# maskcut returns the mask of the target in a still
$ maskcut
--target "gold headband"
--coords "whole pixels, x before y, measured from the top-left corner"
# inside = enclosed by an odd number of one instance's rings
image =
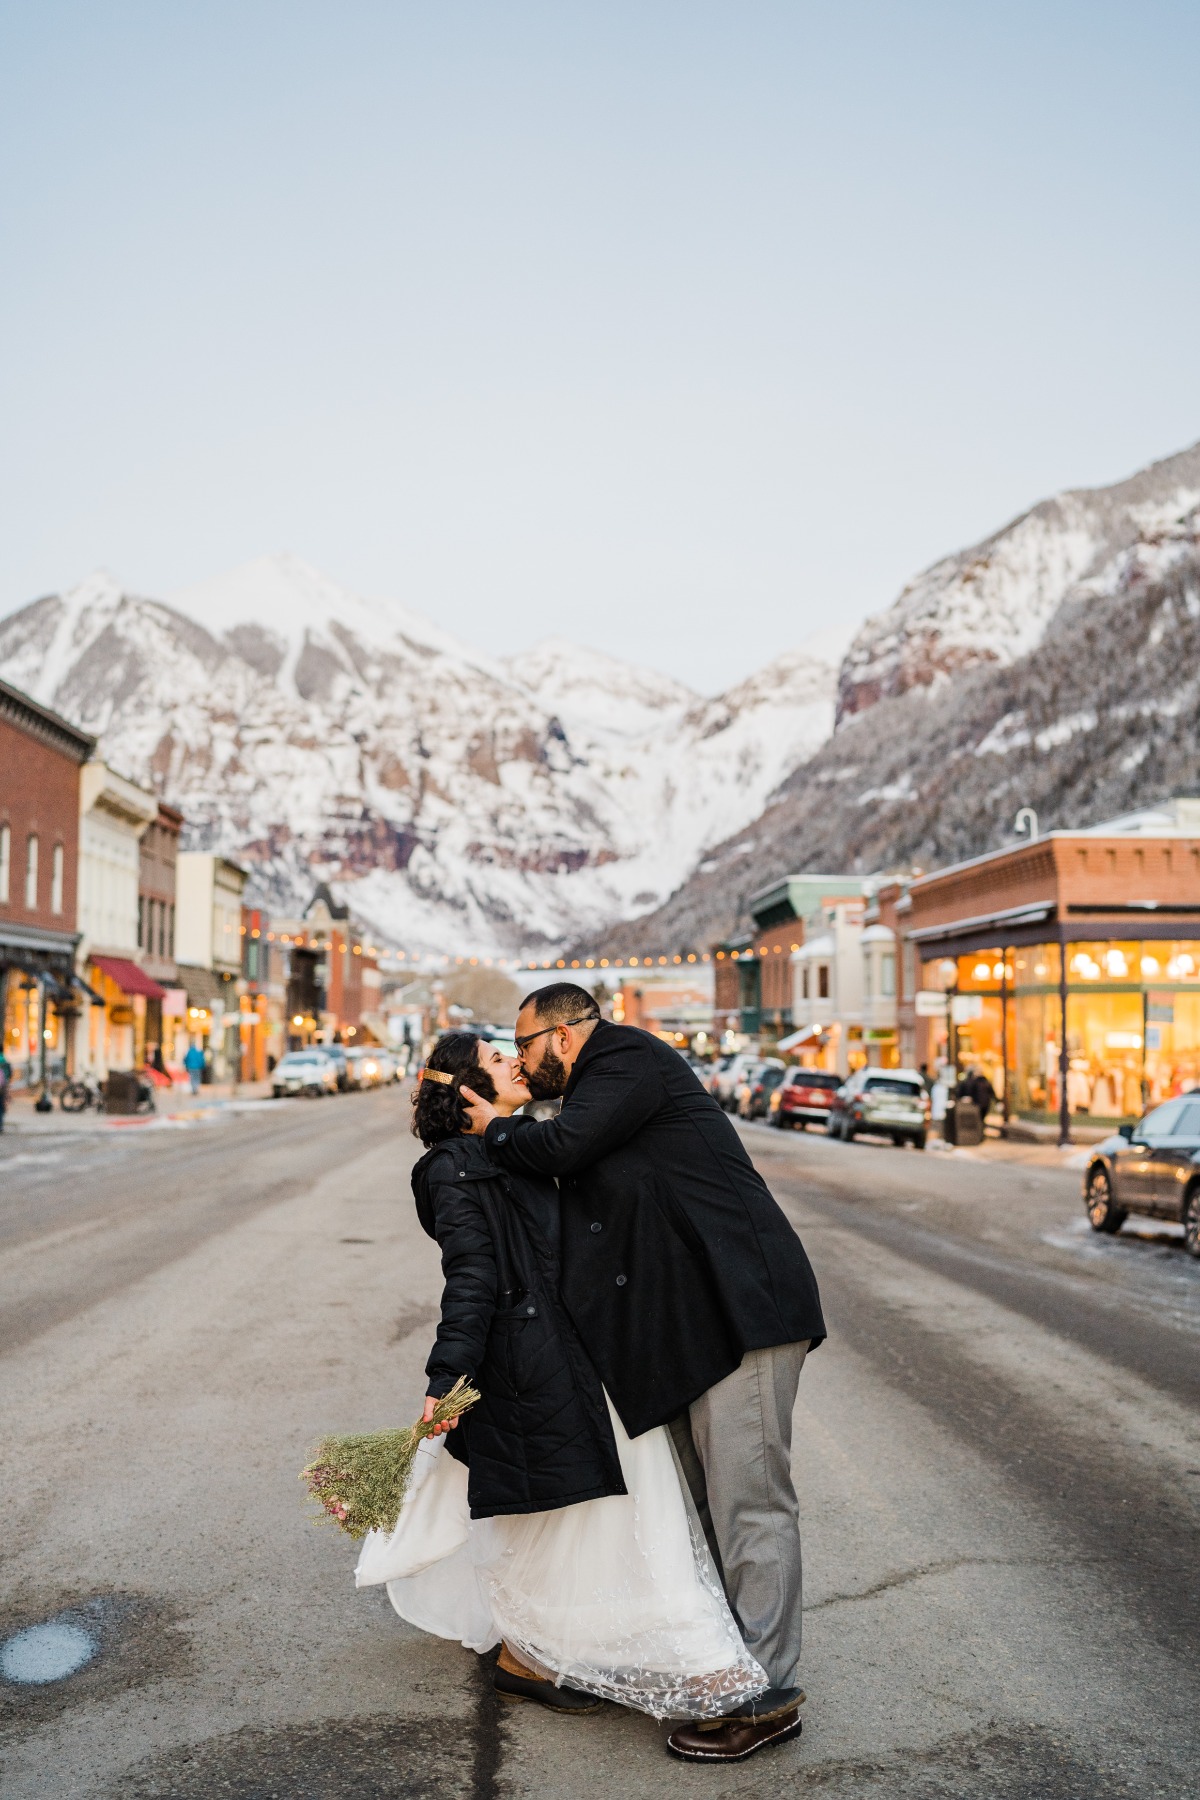
[[[453,1085],[454,1078],[451,1074],[428,1068],[424,1068],[419,1075],[419,1080],[431,1079],[442,1084]]]

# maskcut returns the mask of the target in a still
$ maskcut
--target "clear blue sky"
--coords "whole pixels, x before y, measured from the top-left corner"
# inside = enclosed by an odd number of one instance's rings
[[[161,593],[258,554],[289,548],[361,591],[396,594],[481,646],[518,649],[555,630],[716,688],[830,622],[847,624],[888,603],[911,573],[1059,487],[1109,481],[1200,437],[1200,6],[1163,0],[913,4],[747,0],[422,0],[203,0],[203,4],[38,1],[0,14],[0,615],[101,565],[141,592]]]

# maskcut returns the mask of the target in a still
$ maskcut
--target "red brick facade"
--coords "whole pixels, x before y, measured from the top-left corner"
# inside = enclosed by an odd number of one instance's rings
[[[76,931],[80,766],[93,748],[92,740],[12,688],[0,682],[0,857],[6,865],[7,883],[0,872],[0,941],[7,925],[70,935]],[[36,874],[30,885],[31,844],[36,844]]]

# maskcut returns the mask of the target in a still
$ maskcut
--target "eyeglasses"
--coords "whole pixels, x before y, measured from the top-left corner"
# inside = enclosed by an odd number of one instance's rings
[[[514,1043],[518,1053],[522,1053],[526,1047],[537,1039],[560,1028],[558,1025],[553,1025],[523,1037],[514,1037]],[[595,1022],[599,1015],[585,1015],[574,1020],[564,1022],[562,1028],[567,1029],[586,1022]]]

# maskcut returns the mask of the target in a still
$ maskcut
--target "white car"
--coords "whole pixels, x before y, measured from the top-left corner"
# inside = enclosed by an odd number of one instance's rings
[[[364,1089],[381,1085],[387,1077],[383,1054],[365,1046],[348,1049],[346,1055],[349,1085],[354,1088]]]
[[[277,1064],[272,1074],[273,1097],[296,1095],[317,1097],[338,1091],[337,1068],[333,1060],[318,1049],[289,1052]]]

